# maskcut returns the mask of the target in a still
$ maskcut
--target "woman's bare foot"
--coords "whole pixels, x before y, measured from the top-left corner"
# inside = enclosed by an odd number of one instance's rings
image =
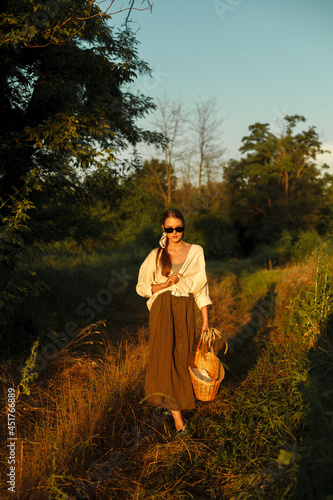
[[[181,415],[181,411],[171,411],[172,415],[174,419],[176,430],[178,431],[184,428],[184,422]]]

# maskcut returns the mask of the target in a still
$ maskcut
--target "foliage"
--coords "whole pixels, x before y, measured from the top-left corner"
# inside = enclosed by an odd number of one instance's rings
[[[303,404],[307,411],[304,420],[300,426],[293,446],[283,448],[279,456],[279,462],[282,473],[278,478],[275,491],[284,491],[284,498],[326,498],[332,490],[332,481],[330,472],[333,458],[332,451],[332,399],[331,395],[332,349],[332,338],[331,329],[333,298],[332,291],[332,254],[327,245],[323,245],[314,253],[311,287],[304,279],[304,284],[293,295],[292,306],[288,307],[293,318],[293,324],[286,322],[286,334],[296,324],[299,330],[300,338],[310,348],[304,361],[303,376],[296,378],[298,388],[303,399]]]
[[[20,324],[18,311],[24,300],[41,289],[24,263],[26,250],[31,247],[66,238],[77,244],[94,245],[97,239],[104,244],[116,241],[112,231],[116,226],[110,212],[115,211],[117,199],[109,195],[105,197],[107,187],[112,186],[113,194],[118,190],[116,178],[120,172],[115,160],[122,148],[129,146],[133,148],[140,142],[152,143],[159,140],[159,135],[138,127],[137,121],[155,108],[150,97],[130,93],[126,88],[139,74],[150,73],[148,65],[138,57],[136,37],[126,25],[118,31],[111,26],[111,16],[103,13],[95,1],[81,0],[41,2],[33,0],[0,0],[0,242],[1,332],[18,345],[17,340],[34,336],[34,326]],[[101,167],[105,168],[104,177],[92,172]],[[107,212],[104,220],[97,208]],[[85,181],[82,173],[92,174]],[[131,1],[128,8],[130,12],[135,2]]]
[[[139,73],[150,72],[147,64],[138,58],[135,38],[128,28],[118,32],[107,25],[110,16],[105,16],[95,3],[82,0],[67,2],[55,13],[52,20],[56,28],[56,37],[51,27],[47,27],[34,15],[42,6],[28,2],[17,1],[11,2],[10,10],[4,1],[1,18],[2,42],[0,48],[2,55],[1,82],[2,164],[1,192],[16,187],[33,167],[38,167],[41,178],[51,175],[61,182],[77,168],[112,164],[118,150],[129,144],[134,145],[141,141],[154,141],[158,135],[136,127],[135,120],[155,108],[150,99],[142,96],[135,96],[124,90],[124,85],[133,81]],[[66,34],[66,39],[61,36],[62,28]]]
[[[138,58],[135,38],[128,28],[117,32],[108,26],[107,21],[110,16],[102,16],[101,10],[95,3],[82,0],[67,2],[54,15],[53,23],[57,28],[55,37],[53,29],[40,23],[34,14],[42,6],[28,2],[12,1],[10,9],[4,1],[1,18],[2,42],[0,48],[2,55],[1,81],[2,139],[2,191],[20,183],[20,178],[24,177],[34,166],[38,167],[41,176],[60,173],[63,177],[77,167],[106,165],[114,160],[116,151],[128,144],[134,145],[142,140],[151,141],[156,138],[156,134],[139,129],[134,122],[154,107],[150,99],[142,96],[135,96],[124,90],[124,85],[133,81],[138,74],[149,71],[148,65]],[[61,37],[62,28],[66,34],[66,38]]]
[[[31,372],[34,370],[36,361],[37,352],[39,341],[35,341],[32,346],[31,353],[29,357],[26,361],[25,365],[22,371],[22,379],[19,385],[23,388],[23,394],[30,394],[30,389],[28,383],[34,381],[38,376],[38,372]]]
[[[15,345],[17,349],[25,349],[25,338],[35,334],[30,322],[25,323],[20,312],[29,298],[38,296],[45,288],[41,281],[37,279],[34,272],[29,265],[25,265],[25,256],[26,250],[25,241],[29,232],[29,223],[31,210],[34,206],[28,197],[35,184],[35,178],[32,171],[24,185],[11,196],[6,199],[0,198],[0,284],[1,288],[0,295],[0,334],[1,351],[8,355],[10,351],[10,344]]]
[[[117,239],[118,247],[124,247],[134,244],[142,249],[150,250],[156,247],[162,231],[161,226],[161,217],[164,210],[164,196],[160,193],[164,191],[165,183],[165,164],[154,159],[146,163],[125,180],[122,185],[122,200],[119,209],[119,216],[118,221],[119,229]],[[158,182],[156,185],[156,178],[158,178]]]
[[[199,244],[203,246],[207,258],[223,260],[229,257],[239,255],[239,246],[236,234],[231,226],[227,223],[223,217],[210,214],[198,213],[191,216],[188,222],[188,229],[186,229],[186,237],[190,242]]]
[[[322,240],[318,233],[314,230],[307,231],[299,231],[298,239],[294,246],[294,251],[293,253],[295,258],[300,261],[311,254],[318,248],[321,246]]]
[[[308,355],[310,367],[309,374],[309,383],[299,385],[304,398],[310,405],[305,423],[307,431],[302,442],[302,448],[298,458],[299,471],[296,477],[295,492],[295,497],[302,498],[328,498],[332,494],[333,486],[331,473],[333,461],[333,424],[332,417],[333,413],[332,394],[332,370],[333,346],[331,330],[327,334],[320,338]]]
[[[285,116],[283,128],[280,136],[276,136],[269,131],[269,125],[257,123],[249,127],[250,134],[242,139],[243,144],[239,151],[247,156],[238,161],[232,160],[225,170],[225,181],[234,223],[244,230],[245,241],[256,243],[273,243],[284,230],[291,232],[296,228],[304,231],[309,230],[323,229],[322,222],[327,209],[328,199],[324,197],[332,182],[332,178],[329,174],[321,175],[321,170],[327,168],[327,164],[320,167],[315,163],[317,155],[323,152],[319,136],[314,127],[302,132],[296,132],[297,124],[306,120],[301,115]]]
[[[44,181],[42,192],[37,202],[38,194],[35,193],[35,202],[40,208],[31,222],[30,229],[34,237],[38,235],[38,241],[45,244],[54,241],[71,240],[74,249],[80,246],[87,248],[102,247],[109,245],[114,246],[116,240],[117,214],[122,193],[118,176],[115,172],[107,169],[100,169],[86,175],[81,180],[76,177],[63,183],[61,191],[53,178]]]
[[[293,242],[293,238],[289,231],[287,230],[283,230],[279,240],[277,241],[276,246],[277,251],[280,263],[284,263],[290,260],[292,254]]]
[[[171,164],[164,161],[160,161],[154,158],[149,161],[145,161],[142,167],[134,174],[133,181],[141,187],[143,191],[147,191],[155,195],[156,200],[160,206],[164,206],[167,209],[169,205],[168,200],[170,193],[174,191],[176,186],[176,179]]]

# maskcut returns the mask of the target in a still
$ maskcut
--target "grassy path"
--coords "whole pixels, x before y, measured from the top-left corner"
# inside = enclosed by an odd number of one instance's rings
[[[326,471],[331,470],[329,461],[320,470],[308,468],[316,448],[308,442],[305,452],[302,446],[306,418],[311,407],[311,399],[304,400],[302,390],[320,391],[309,375],[308,352],[324,334],[331,300],[327,292],[327,280],[331,273],[332,261],[321,264],[321,270],[315,260],[280,270],[259,270],[240,274],[220,272],[216,267],[208,268],[213,304],[210,316],[212,325],[223,331],[229,340],[230,350],[222,360],[228,369],[216,399],[209,403],[198,402],[196,410],[185,415],[191,432],[190,438],[176,439],[171,421],[156,410],[141,404],[145,362],[147,358],[148,312],[144,300],[135,294],[135,279],[131,280],[122,300],[105,309],[103,317],[68,349],[64,349],[50,364],[48,375],[30,384],[31,396],[20,395],[17,405],[18,442],[17,446],[18,488],[22,499],[65,498],[116,499],[225,499],[264,498],[275,499],[322,498],[313,496],[319,487],[313,477],[324,474],[319,484],[329,487]],[[330,420],[325,410],[321,416],[322,440],[327,441]],[[332,373],[328,358],[320,358],[320,363],[327,368],[322,373]],[[313,488],[306,487],[300,478],[303,473],[312,480]],[[326,405],[329,413],[329,400],[326,395]],[[103,334],[90,333],[99,329]],[[222,341],[216,351],[222,351]],[[0,498],[6,498],[2,489]]]

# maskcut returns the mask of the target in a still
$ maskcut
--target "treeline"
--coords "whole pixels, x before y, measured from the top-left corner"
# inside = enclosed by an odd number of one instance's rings
[[[332,230],[332,175],[326,172],[327,165],[319,165],[315,158],[324,151],[314,126],[304,130],[299,130],[304,118],[296,115],[285,117],[282,134],[277,136],[271,132],[268,124],[255,123],[249,127],[249,135],[242,139],[242,160],[230,160],[224,167],[222,181],[212,177],[205,183],[191,182],[182,176],[182,170],[171,167],[171,177],[168,176],[169,165],[166,160],[153,159],[146,161],[132,173],[123,179],[112,177],[106,172],[98,171],[87,177],[82,184],[91,202],[90,212],[105,227],[102,231],[106,243],[116,248],[135,245],[149,249],[157,245],[160,232],[161,213],[169,206],[175,206],[183,211],[187,221],[186,238],[190,241],[202,244],[208,257],[214,259],[223,259],[260,254],[273,262],[284,263],[295,250],[300,257],[317,245],[321,238],[329,236]],[[202,177],[206,173],[203,166]]]

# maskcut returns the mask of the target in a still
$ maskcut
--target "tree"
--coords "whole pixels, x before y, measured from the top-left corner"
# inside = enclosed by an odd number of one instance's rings
[[[13,204],[10,197],[17,197],[22,201],[24,191],[29,200],[29,214],[32,218],[37,211],[30,211],[34,206],[39,212],[50,204],[49,190],[43,188],[49,185],[52,178],[52,190],[73,190],[79,183],[79,172],[91,167],[116,168],[114,162],[119,150],[129,145],[135,146],[140,141],[154,142],[159,139],[158,134],[140,129],[135,121],[156,107],[149,97],[131,94],[125,90],[125,84],[132,81],[138,74],[150,71],[146,63],[138,58],[135,37],[128,27],[117,31],[109,26],[111,16],[103,13],[93,0],[59,0],[58,4],[53,0],[47,3],[17,0],[10,1],[0,0],[0,186],[1,224],[11,212]],[[76,220],[80,219],[80,211],[76,212]],[[131,0],[129,11],[135,4]],[[71,217],[69,228],[74,224]],[[61,223],[64,229],[65,221],[61,219]]]
[[[165,161],[160,161],[154,158],[149,161],[145,161],[143,167],[138,174],[138,181],[143,188],[146,189],[155,195],[158,203],[166,209],[170,204],[171,199],[168,198],[169,194],[174,192],[176,185],[176,178],[172,169],[171,172],[166,164]]]
[[[124,85],[132,81],[140,73],[149,72],[148,65],[138,58],[135,37],[128,28],[116,32],[107,25],[110,16],[104,15],[95,3],[87,0],[74,0],[62,2],[61,7],[53,17],[43,21],[35,15],[43,8],[41,3],[34,4],[29,1],[14,0],[9,3],[2,0],[0,14],[1,43],[0,47],[1,61],[0,81],[1,161],[2,168],[0,194],[8,193],[13,186],[20,187],[27,173],[36,167],[41,174],[46,174],[71,171],[72,169],[111,163],[119,149],[143,141],[153,141],[157,138],[156,134],[138,128],[134,121],[154,108],[150,98],[132,95],[124,90]]]
[[[216,103],[216,98],[210,98],[205,101],[199,100],[195,101],[190,124],[190,129],[193,135],[192,140],[192,147],[189,148],[189,160],[192,164],[194,157],[194,161],[197,165],[198,179],[198,190],[200,195],[204,176],[206,176],[206,181],[208,185],[213,181],[219,169],[222,173],[222,158],[225,151],[221,146],[222,143],[221,134],[222,136],[221,127],[223,120],[218,117],[218,111]]]
[[[225,171],[224,179],[235,224],[243,231],[247,240],[252,240],[253,244],[263,242],[270,243],[276,240],[284,230],[294,232],[299,230],[316,229],[321,225],[327,205],[325,193],[333,178],[326,174],[322,176],[321,170],[328,167],[324,165],[320,168],[315,162],[317,155],[323,152],[318,135],[314,126],[303,132],[295,132],[296,125],[306,120],[301,115],[285,116],[282,132],[278,137],[269,131],[269,125],[257,123],[249,127],[250,134],[242,139],[242,144],[240,151],[247,156],[239,161],[231,161]]]
[[[119,209],[119,228],[117,233],[118,243],[118,247],[126,249],[130,245],[135,245],[137,248],[149,250],[157,246],[162,233],[161,224],[161,214],[164,208],[164,199],[156,183],[155,173],[157,173],[163,189],[163,185],[166,181],[164,163],[157,160],[152,160],[151,162],[147,162],[139,169],[128,177],[122,184],[122,200]],[[156,189],[151,189],[153,184]]]
[[[25,298],[28,287],[12,277],[27,243],[34,245],[45,237],[52,239],[62,231],[63,237],[85,227],[87,211],[82,209],[85,193],[81,183],[82,172],[101,167],[116,171],[115,160],[120,149],[129,145],[135,148],[140,141],[151,143],[160,140],[159,134],[139,128],[136,121],[155,108],[151,98],[126,92],[125,86],[140,74],[150,72],[148,65],[138,57],[136,38],[127,25],[118,31],[110,26],[111,16],[102,12],[94,0],[0,0],[0,248],[1,252],[0,267],[1,289],[0,305],[8,309],[8,300],[16,301],[19,295]],[[135,3],[131,0],[128,9],[129,14]],[[109,0],[115,11],[115,1]]]
[[[184,128],[185,118],[182,103],[180,98],[176,101],[165,96],[161,99],[157,99],[157,104],[158,116],[153,123],[164,139],[163,147],[164,151],[164,162],[166,173],[166,177],[167,181],[166,185],[165,202],[165,208],[169,207],[171,203],[172,193],[173,175],[175,168],[175,163],[180,159],[181,155],[179,149],[184,132]]]

